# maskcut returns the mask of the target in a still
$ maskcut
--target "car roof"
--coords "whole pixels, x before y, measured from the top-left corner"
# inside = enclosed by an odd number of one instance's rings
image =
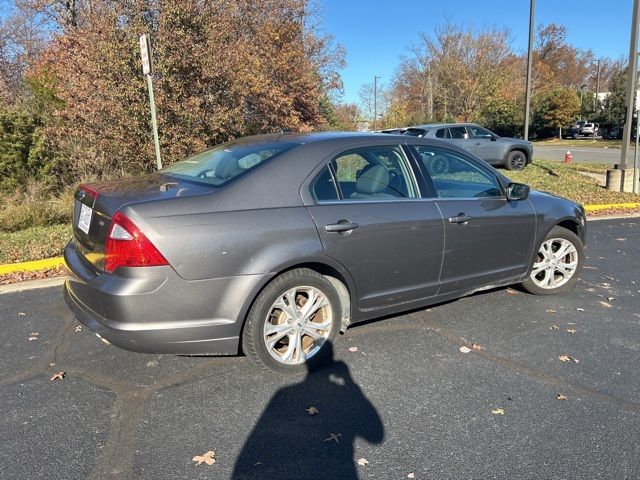
[[[299,145],[331,140],[341,140],[375,138],[390,138],[389,134],[378,132],[359,132],[330,131],[326,132],[286,132],[265,134],[243,137],[237,140],[248,143],[255,142],[283,142],[301,144]]]
[[[464,123],[436,123],[413,126],[408,128],[422,128],[426,129],[442,127],[461,126],[478,126],[480,125],[473,123],[468,122]]]

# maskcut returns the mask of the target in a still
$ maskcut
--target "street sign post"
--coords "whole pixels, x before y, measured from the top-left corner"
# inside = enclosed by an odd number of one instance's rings
[[[152,62],[150,39],[148,35],[142,34],[139,39],[143,74],[146,78],[148,88],[150,104],[152,126],[152,130],[155,147],[156,160],[158,171],[162,168],[161,154],[160,149],[155,104],[155,100],[153,91],[152,74],[153,69]]]

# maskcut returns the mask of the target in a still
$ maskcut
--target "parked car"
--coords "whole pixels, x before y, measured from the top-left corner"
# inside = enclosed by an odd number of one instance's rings
[[[583,127],[582,128],[582,135],[588,136],[592,136],[597,135],[597,134],[599,130],[599,124],[595,123],[585,123]]]
[[[582,132],[580,128],[575,124],[563,130],[562,135],[565,138],[569,138],[576,139],[580,136]]]
[[[380,133],[393,134],[402,134],[407,129],[401,128],[394,128],[390,129],[380,130]]]
[[[494,166],[503,166],[509,170],[522,170],[532,161],[533,147],[530,142],[517,139],[500,137],[496,134],[476,124],[429,124],[408,128],[404,135],[408,135],[438,139],[452,143],[469,151]]]
[[[574,285],[584,261],[585,213],[579,204],[516,184],[469,152],[447,142],[399,135],[344,133],[289,134],[249,137],[226,143],[143,177],[80,185],[75,196],[72,237],[63,254],[71,273],[64,286],[64,298],[79,320],[108,342],[132,351],[179,354],[237,354],[240,349],[256,364],[281,373],[299,373],[320,363],[337,334],[355,323],[445,301],[488,288],[519,283],[532,294],[557,294]]]

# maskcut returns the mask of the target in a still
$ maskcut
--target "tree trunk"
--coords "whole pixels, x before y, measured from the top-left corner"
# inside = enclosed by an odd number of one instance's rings
[[[559,127],[559,138],[561,141],[562,137],[562,127]]]

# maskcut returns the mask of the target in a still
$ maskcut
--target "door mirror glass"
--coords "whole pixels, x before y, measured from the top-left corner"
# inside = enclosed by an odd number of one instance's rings
[[[528,197],[530,189],[529,185],[518,183],[510,183],[507,188],[507,196],[508,200],[513,201],[517,201],[524,200]]]

